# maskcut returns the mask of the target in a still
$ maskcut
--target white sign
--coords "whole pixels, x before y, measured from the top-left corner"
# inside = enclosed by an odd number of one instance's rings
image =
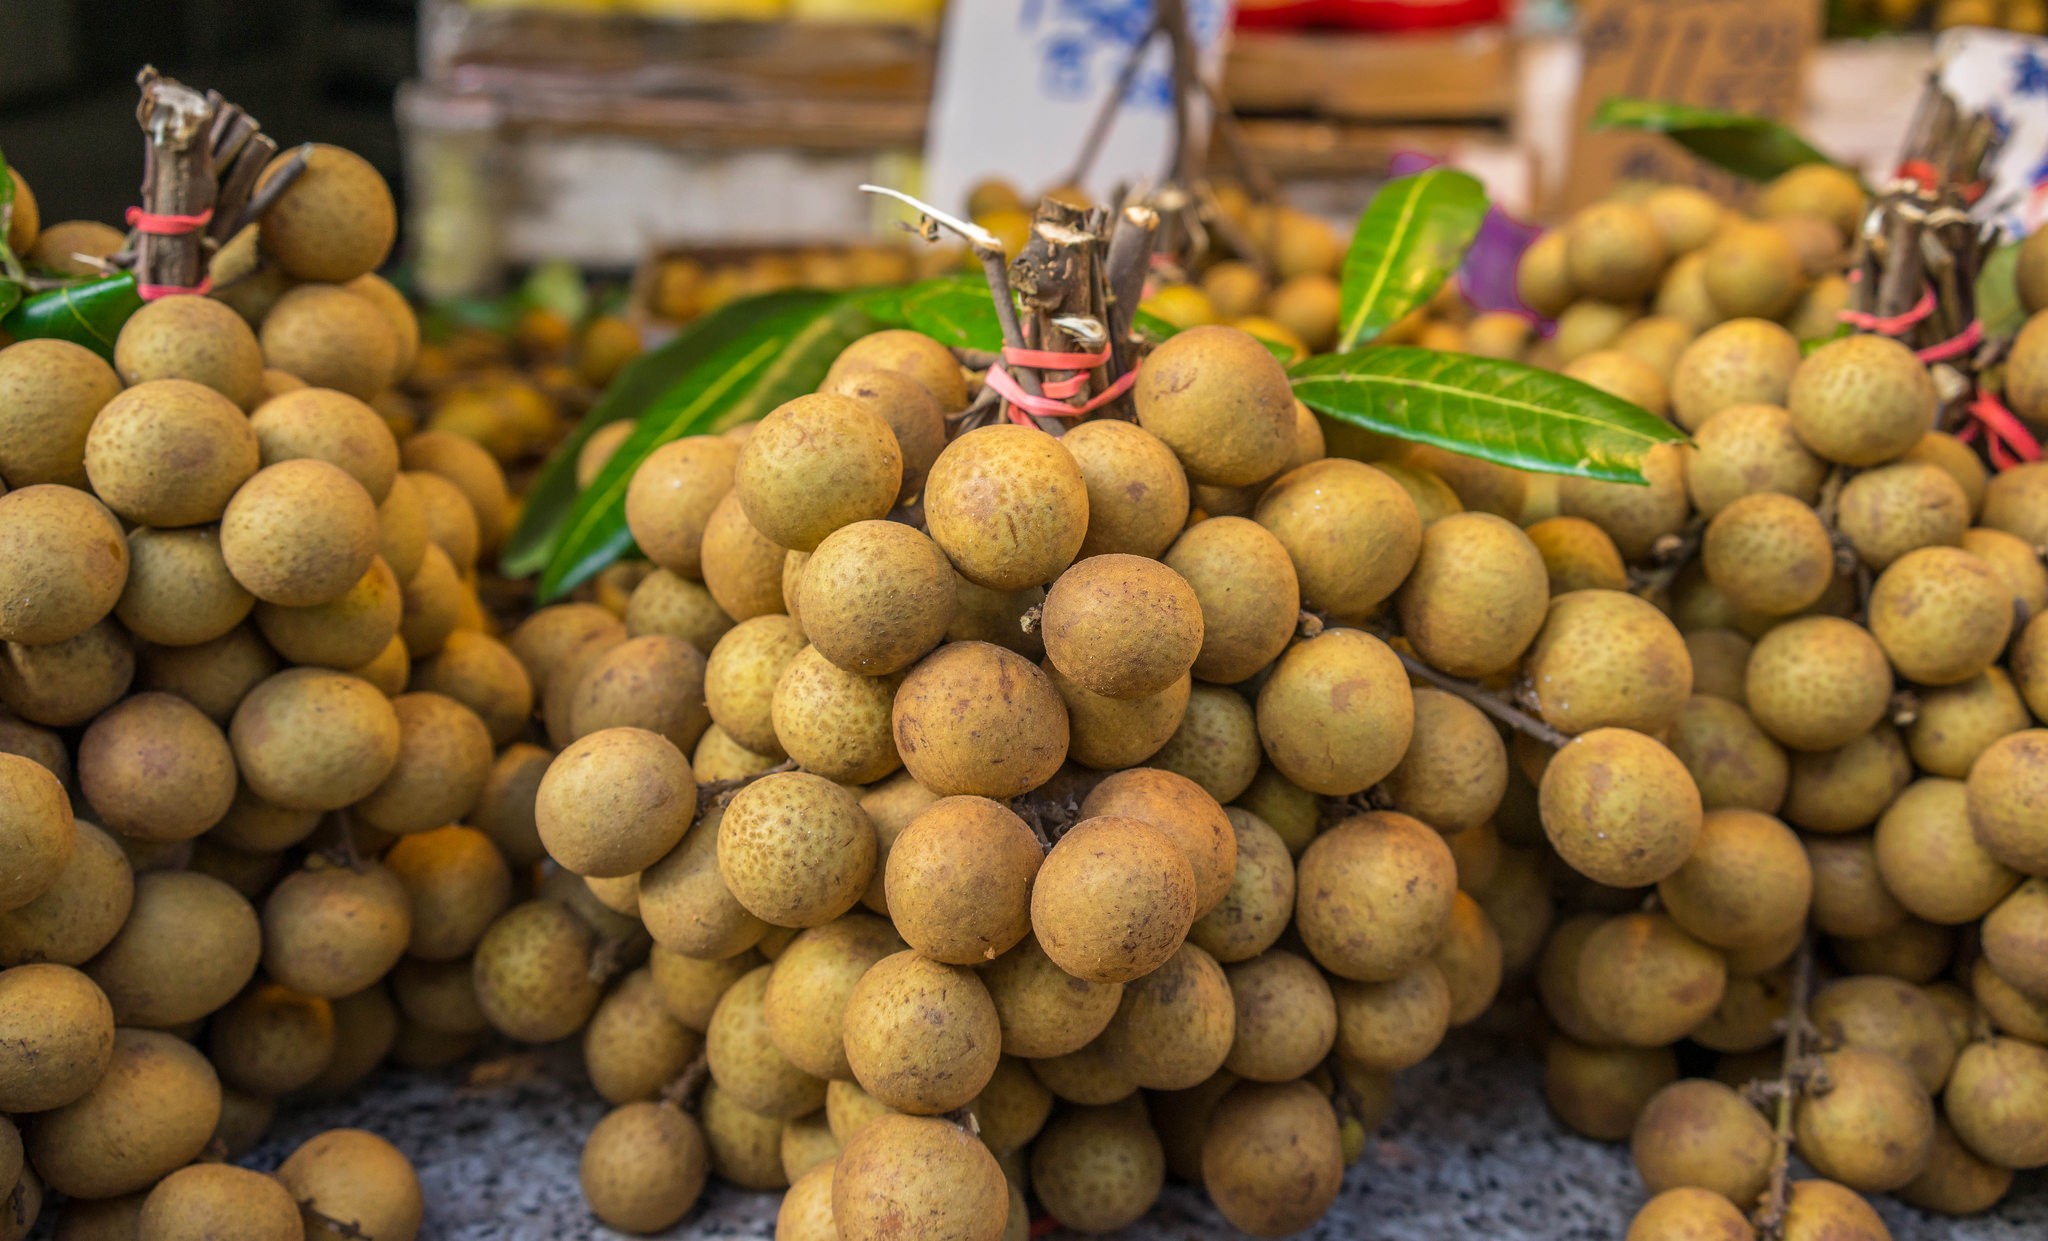
[[[1957,28],[1944,32],[1935,43],[1941,84],[1965,109],[1989,111],[2007,130],[2005,143],[1990,169],[1991,183],[1979,211],[2003,221],[2012,232],[2029,233],[2048,220],[2048,39],[1983,28]]]
[[[1090,127],[1135,45],[1153,24],[1153,0],[956,0],[947,7],[927,136],[923,196],[941,209],[962,210],[974,185],[999,176],[1029,197],[1059,185],[1070,173]],[[1166,39],[1154,39],[1083,186],[1102,198],[1119,182],[1159,181],[1172,161],[1173,125],[1171,58]],[[1216,82],[1234,7],[1232,0],[1185,0],[1206,80]],[[1198,137],[1206,135],[1206,113],[1197,102],[1194,116]]]

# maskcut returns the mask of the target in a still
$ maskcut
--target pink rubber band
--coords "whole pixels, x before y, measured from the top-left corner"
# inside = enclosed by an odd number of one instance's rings
[[[213,217],[213,209],[210,207],[197,214],[186,215],[150,213],[139,207],[132,206],[127,209],[126,220],[129,225],[146,234],[157,236],[177,236],[190,234],[206,227]]]
[[[1915,355],[1920,361],[1930,363],[1943,361],[1972,351],[1983,341],[1983,329],[1980,321],[1973,321],[1962,333],[1948,339],[1915,351]]]
[[[143,301],[152,301],[169,296],[184,295],[203,296],[211,291],[213,282],[209,274],[197,286],[183,286],[139,283],[136,287],[137,294]]]
[[[1865,312],[1847,309],[1838,312],[1838,319],[1861,329],[1889,336],[1899,336],[1934,312],[1936,305],[1935,293],[1931,287],[1926,287],[1918,302],[1906,312],[1896,316],[1884,317]]]
[[[1981,432],[1986,439],[1987,452],[1994,466],[2000,471],[2009,470],[2023,463],[2041,460],[2042,446],[2029,429],[1995,396],[1980,391],[1967,410],[1975,420],[1959,433],[1958,438],[1965,443],[1974,443]]]
[[[1103,391],[1077,407],[1049,395],[1035,396],[1024,391],[1002,365],[990,366],[985,382],[1007,401],[1009,421],[1022,425],[1030,425],[1027,414],[1059,418],[1077,418],[1092,412],[1123,395],[1135,383],[1136,371],[1127,372]],[[1079,391],[1079,384],[1068,389],[1069,396]],[[1068,381],[1055,381],[1064,388]],[[1075,378],[1085,381],[1086,375]]]
[[[1106,346],[1098,352],[1088,353],[1036,350],[1020,347],[1005,347],[1002,351],[1003,358],[1012,364],[1041,369],[1091,369],[1107,362],[1112,355],[1111,347]]]

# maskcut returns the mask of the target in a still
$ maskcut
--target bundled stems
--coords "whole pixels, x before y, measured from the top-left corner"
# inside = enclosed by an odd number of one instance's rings
[[[1809,1025],[1807,1015],[1814,965],[1814,945],[1810,937],[1803,939],[1796,953],[1787,1013],[1780,1077],[1765,1086],[1774,1106],[1773,1152],[1769,1183],[1754,1218],[1761,1237],[1774,1241],[1781,1237],[1790,1193],[1790,1161],[1794,1135],[1794,1117],[1798,1096],[1815,1075],[1807,1044]]]
[[[146,138],[144,178],[141,191],[143,211],[162,216],[197,216],[216,209],[217,195],[212,138],[219,97],[204,95],[146,66],[137,77],[141,95],[136,116]],[[203,246],[204,234],[198,231],[167,235],[145,232],[136,235],[134,268],[141,283],[175,287],[198,287],[205,275],[210,257]]]

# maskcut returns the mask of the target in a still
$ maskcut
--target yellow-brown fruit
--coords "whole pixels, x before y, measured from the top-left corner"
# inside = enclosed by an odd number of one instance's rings
[[[152,1030],[122,1029],[114,1034],[112,1060],[89,1091],[69,1104],[38,1116],[26,1135],[27,1151],[43,1181],[53,1190],[82,1198],[106,1198],[142,1190],[197,1156],[212,1135],[221,1111],[220,1085],[213,1069],[199,1052],[172,1035]]]
[[[241,777],[258,796],[286,809],[331,810],[353,804],[371,793],[394,768],[400,748],[399,720],[389,701],[365,680],[321,669],[291,669],[271,677],[251,690],[236,709],[229,733]]]
[[[1958,1055],[1943,1096],[1945,1115],[1964,1145],[1981,1158],[1997,1166],[2020,1170],[2048,1166],[2048,1131],[2039,1124],[2044,1106],[2048,1106],[2048,1048],[2019,1038],[2001,1037],[1971,1044]]]
[[[1770,630],[1756,643],[1745,675],[1746,699],[1757,722],[1779,742],[1799,751],[1836,749],[1870,730],[1885,714],[1892,690],[1892,672],[1883,650],[1869,632],[1849,621],[1826,616],[1792,619]]]
[[[57,644],[80,636],[107,615],[121,597],[130,569],[129,547],[116,518],[89,494],[67,487],[45,484],[0,494],[0,640],[31,645]]]
[[[1756,1231],[1740,1208],[1718,1193],[1694,1187],[1678,1187],[1658,1193],[1642,1206],[1631,1219],[1624,1241],[1754,1241]]]
[[[410,939],[411,905],[407,889],[389,869],[378,863],[366,863],[362,871],[324,865],[317,858],[273,888],[263,907],[265,973],[297,992],[333,999],[360,991],[379,980],[403,955]]]
[[[1122,983],[1095,983],[1072,976],[1053,963],[1032,935],[980,971],[980,976],[996,1006],[1004,1053],[1038,1059],[1067,1055],[1090,1043],[1110,1021],[1121,999]]]
[[[845,1020],[849,1001],[861,977],[878,962],[902,950],[903,942],[886,921],[855,914],[798,934],[770,968],[760,1004],[767,1035],[777,1051],[798,1069],[815,1077],[846,1081],[853,1074],[847,1057]]]
[[[133,1235],[157,1241],[285,1241],[305,1235],[299,1205],[275,1177],[229,1164],[199,1163],[182,1168],[161,1180],[143,1200],[132,1225]]]
[[[731,489],[740,446],[721,436],[692,436],[665,444],[648,455],[634,471],[626,492],[625,510],[628,526],[642,552],[658,565],[688,579],[703,576],[706,550],[723,557],[744,548],[728,534],[715,545],[709,543],[714,515]],[[721,564],[726,576],[740,569],[738,565]]]
[[[1638,1118],[1630,1138],[1630,1155],[1646,1190],[1654,1195],[1676,1187],[1706,1189],[1734,1202],[1755,1202],[1768,1184],[1776,1149],[1770,1124],[1758,1109],[1724,1084],[1697,1078],[1674,1082],[1651,1097]]]
[[[1835,554],[1828,530],[1810,506],[1788,495],[1764,493],[1742,496],[1721,509],[1708,525],[1701,546],[1702,565],[1710,581],[1738,608],[1774,617],[1800,611],[1816,603],[1835,577]]]
[[[133,873],[122,849],[110,836],[90,823],[77,823],[73,850],[49,887],[34,899],[0,916],[0,964],[11,965],[40,960],[75,966],[84,964],[111,942],[129,916],[134,894]],[[48,789],[26,795],[8,774],[0,774],[0,787],[5,787],[16,816],[32,799],[47,795]],[[10,839],[24,839],[22,821],[9,825]],[[32,873],[32,866],[11,873]]]
[[[796,771],[767,776],[740,790],[727,805],[717,828],[718,870],[735,898],[751,913],[774,926],[799,927],[822,925],[853,907],[865,889],[876,857],[875,830],[852,793],[822,777]]]
[[[1071,1229],[1095,1233],[1112,1232],[1140,1220],[1158,1199],[1168,1162],[1161,1140],[1140,1105],[1114,1101],[1110,1106],[1080,1106],[1064,1112],[1048,1124],[1030,1153],[1029,1180],[1044,1206]]]
[[[1520,300],[1539,316],[1552,319],[1566,309],[1576,295],[1567,265],[1567,232],[1558,229],[1544,233],[1525,249],[1517,265],[1516,288]]]
[[[1664,746],[1644,734],[1621,728],[1601,728],[1582,734],[1560,750],[1543,771],[1539,793],[1541,818],[1546,834],[1563,859],[1581,874],[1612,887],[1636,887],[1660,881],[1678,869],[1691,853],[1702,823],[1700,794],[1682,763]]]
[[[822,393],[795,399],[771,411],[742,446],[735,468],[733,490],[751,526],[780,546],[811,552],[830,533],[852,522],[884,517],[893,505],[902,481],[902,453],[888,424],[867,406],[848,398]]]
[[[1258,312],[1268,292],[1268,282],[1258,268],[1247,262],[1235,260],[1227,260],[1210,265],[1202,274],[1200,286],[1218,320],[1233,321]]]
[[[1630,728],[1649,733],[1659,733],[1676,721],[1692,691],[1691,655],[1676,627],[1650,603],[1623,591],[1590,590],[1567,593],[1550,600],[1548,613],[1524,663],[1535,691],[1540,715],[1551,725],[1572,734],[1607,727]]]
[[[1227,1070],[1249,1080],[1276,1082],[1294,1081],[1322,1063],[1334,1046],[1338,1030],[1338,1011],[1330,984],[1307,957],[1277,949],[1225,968],[1237,1030],[1224,1063]]]
[[[1555,595],[1583,589],[1623,590],[1628,586],[1627,569],[1611,538],[1593,522],[1577,517],[1557,516],[1535,522],[1523,531],[1536,547],[1543,560],[1550,594]]]
[[[1857,334],[1822,346],[1800,364],[1784,401],[1800,439],[1819,457],[1844,465],[1868,467],[1906,453],[1932,428],[1937,394],[1925,365],[1905,345],[1878,334]]]
[[[1831,1046],[1858,1047],[1890,1055],[1911,1071],[1926,1091],[1937,1092],[1947,1077],[1957,1050],[1940,1005],[1918,986],[1900,979],[1875,974],[1840,978],[1819,989],[1809,1008],[1811,1022]]]
[[[261,951],[261,932],[255,911],[241,895],[216,878],[188,872],[164,871],[146,873],[135,879],[133,904],[128,920],[102,953],[90,963],[89,973],[111,1001],[117,1022],[167,1027],[202,1017],[227,1003],[253,976]]]
[[[0,972],[0,1037],[4,1037],[4,1049],[0,1049],[0,1103],[13,1113],[40,1112],[64,1106],[85,1095],[108,1068],[115,1050],[115,1016],[106,996],[89,977],[65,965],[23,964]]]
[[[1185,580],[1166,566],[1143,557],[1112,553],[1083,560],[1061,575],[1047,593],[1041,626],[1050,662],[1087,689],[1112,698],[1139,698],[1160,692],[1188,673],[1202,644],[1202,618],[1198,600]]]
[[[1098,817],[1074,825],[1046,857],[1031,891],[1031,922],[1036,941],[1053,964],[1083,980],[1096,983],[1124,982],[1150,972],[1174,954],[1193,923],[1196,906],[1195,876],[1182,849],[1161,830],[1134,818]]]
[[[1878,1214],[1860,1194],[1831,1180],[1812,1179],[1792,1182],[1782,1228],[1785,1241],[1891,1241],[1891,1234]]]
[[[1110,552],[1157,558],[1178,535],[1186,521],[1189,505],[1188,480],[1173,452],[1155,436],[1134,424],[1114,419],[1099,419],[1075,425],[1060,440],[1072,455],[1086,483],[1089,501],[1087,532],[1078,555],[1085,558]]]
[[[829,535],[805,563],[797,600],[804,631],[821,655],[842,669],[865,676],[885,676],[905,669],[942,641],[956,611],[953,569],[937,546],[919,531],[897,522],[859,521]]]
[[[231,401],[203,385],[180,379],[162,379],[133,386],[107,403],[95,419],[85,444],[84,463],[93,488],[105,504],[132,523],[163,527],[186,526],[219,519],[238,489],[258,470],[259,446],[247,419]]]
[[[48,769],[29,759],[8,753],[0,753],[0,843],[0,906],[3,910],[19,910],[45,894],[60,880],[75,848],[74,818],[63,786]]]
[[[314,387],[335,389],[366,402],[390,386],[397,370],[400,346],[397,332],[379,309],[369,301],[333,284],[304,284],[281,296],[264,318],[260,334],[263,365],[291,374]]]
[[[514,907],[495,921],[479,942],[472,962],[477,999],[494,1029],[525,1042],[552,1042],[583,1027],[602,996],[602,984],[590,977],[590,955],[596,945],[596,934],[572,909],[550,900],[534,900]]]
[[[703,684],[707,708],[714,724],[739,745],[756,753],[780,755],[772,714],[773,696],[782,673],[807,644],[797,621],[776,612],[743,621],[719,640],[706,662]]]
[[[122,835],[158,843],[186,840],[205,832],[225,815],[235,795],[236,776],[234,758],[223,733],[194,706],[173,695],[154,693],[133,696],[100,716],[80,739],[78,761],[79,784],[101,825]]]
[[[261,399],[264,356],[253,331],[236,313],[221,302],[201,296],[177,295],[150,301],[128,318],[115,342],[114,367],[130,387],[157,380],[184,380],[210,388],[244,411],[254,408]]]
[[[208,1027],[207,1052],[230,1087],[271,1099],[299,1090],[317,1079],[334,1057],[335,1031],[331,1006],[326,999],[295,994],[286,988],[267,983],[245,992],[215,1015]]]
[[[931,391],[909,374],[887,370],[863,370],[844,373],[822,385],[821,391],[855,401],[879,416],[891,429],[902,455],[902,479],[896,499],[900,505],[921,493],[929,469],[946,442],[945,410]]]
[[[1488,821],[1499,807],[1508,781],[1507,753],[1495,727],[1478,708],[1450,693],[1428,688],[1413,689],[1415,723],[1411,741],[1402,759],[1380,785],[1392,808],[1416,817],[1446,833],[1463,833]]]
[[[1024,793],[1050,779],[1065,759],[1069,740],[1066,710],[1056,688],[1041,670],[1020,655],[984,642],[955,642],[944,645],[912,667],[897,691],[892,710],[894,740],[906,768],[919,783],[942,796],[966,794],[1004,799]]]
[[[374,167],[353,152],[321,143],[307,146],[305,169],[260,219],[259,233],[262,250],[290,275],[300,280],[349,281],[377,269],[388,255],[396,234],[396,210],[389,188]],[[266,184],[295,153],[280,155],[263,173]]]
[[[1782,327],[1761,318],[1741,318],[1704,331],[1680,356],[1670,384],[1674,419],[1688,431],[1698,431],[1709,417],[1730,406],[1756,404],[1783,406],[1795,374],[1802,364],[1798,341]]]
[[[2048,943],[2048,880],[2032,877],[2021,884],[1986,915],[1980,931],[1984,958],[2001,978],[2032,998],[2048,1000],[2048,959],[2044,959],[2044,943]]]
[[[1545,1100],[1569,1128],[1585,1137],[1612,1142],[1626,1141],[1647,1101],[1678,1077],[1675,1058],[1668,1047],[1637,1047],[1589,1046],[1562,1036],[1553,1036],[1546,1046],[1544,1086]]]
[[[221,553],[236,580],[260,600],[287,606],[309,606],[331,603],[345,596],[367,571],[379,545],[377,508],[357,481],[335,465],[312,459],[293,459],[260,470],[234,493],[221,519]]]
[[[1425,957],[1445,931],[1456,892],[1456,864],[1448,848],[1433,830],[1404,813],[1375,812],[1354,817],[1320,835],[1305,851],[1298,865],[1296,927],[1305,945],[1326,970],[1349,979],[1378,982],[1399,978]]]
[[[392,1241],[413,1241],[419,1231],[424,1208],[422,1191],[414,1167],[399,1150],[381,1137],[360,1129],[331,1129],[316,1135],[297,1148],[277,1170],[276,1176],[299,1203],[306,1218],[306,1241],[334,1241],[359,1235]]]
[[[768,926],[738,903],[718,871],[718,827],[724,811],[714,806],[668,855],[641,874],[638,894],[639,914],[650,935],[662,946],[707,959],[724,959],[745,952],[763,939]]]
[[[1172,449],[1194,482],[1241,487],[1270,477],[1286,464],[1293,446],[1295,421],[1293,396],[1280,363],[1256,340],[1241,329],[1213,326],[1192,329],[1172,337],[1146,360],[1134,391],[1140,425]]]
[[[1981,846],[1972,833],[1965,783],[1954,779],[1925,778],[1900,792],[1878,822],[1874,838],[1876,861],[1885,886],[1910,913],[1945,926],[1973,921],[1990,911],[2019,881],[2020,875]]]
[[[61,276],[96,278],[107,274],[107,266],[87,260],[104,260],[124,248],[127,239],[122,231],[97,221],[71,220],[51,224],[36,233],[34,243],[19,255],[30,268],[39,267]],[[24,199],[18,201],[16,211],[21,212]]]
[[[1076,461],[1055,438],[1033,428],[999,424],[974,430],[954,440],[938,457],[927,480],[925,506],[928,532],[958,570],[977,585],[998,590],[1016,590],[1051,582],[1073,561],[1085,537],[1089,515],[1087,485]]]
[[[1268,1085],[1248,1082],[1231,1089],[1212,1113],[1201,1149],[1203,1185],[1220,1212],[1235,1226],[1256,1236],[1285,1237],[1313,1225],[1335,1201],[1342,1185],[1345,1158],[1336,1115],[1325,1096],[1308,1082]]]
[[[1613,917],[1591,932],[1580,951],[1577,972],[1578,997],[1588,1019],[1611,1038],[1635,1047],[1656,1047],[1681,1039],[1710,1018],[1719,1006],[1725,988],[1726,964],[1721,954],[1689,935],[1665,914],[1641,913]]]
[[[1591,205],[1578,213],[1564,229],[1566,271],[1576,289],[1611,302],[1634,301],[1652,290],[1665,264],[1666,250],[1657,224],[1647,211],[1633,203],[1613,201]]]
[[[1948,1215],[1972,1215],[1988,1210],[2004,1197],[2012,1185],[2013,1172],[1981,1159],[1960,1141],[1950,1123],[1938,1116],[1934,1143],[1926,1170],[1911,1183],[1894,1192],[1898,1198],[1909,1205]]]
[[[1266,316],[1281,325],[1304,343],[1312,353],[1326,351],[1336,344],[1341,326],[1342,294],[1337,281],[1324,272],[1306,272],[1283,279],[1272,291],[1266,305]]]
[[[1816,216],[1829,222],[1841,237],[1850,238],[1859,233],[1866,202],[1866,194],[1854,175],[1836,166],[1823,163],[1810,163],[1796,166],[1780,174],[1765,185],[1756,205],[1764,218],[1775,219],[1791,216]]]
[[[1542,627],[1549,598],[1549,580],[1542,556],[1535,544],[1512,523],[1487,513],[1462,513],[1444,517],[1423,532],[1419,554],[1397,598],[1403,633],[1430,665],[1455,676],[1480,677],[1511,667]]]
[[[1776,320],[1792,310],[1805,285],[1804,269],[1799,255],[1781,229],[1733,222],[1704,248],[1703,278],[1709,299],[1724,317],[1750,316]]]
[[[967,405],[967,384],[962,369],[949,350],[931,338],[917,332],[898,329],[872,333],[855,341],[840,352],[827,374],[824,387],[829,390],[840,378],[871,370],[900,372],[921,383],[939,402],[943,412],[959,411]]]
[[[1991,567],[1977,557],[1954,547],[1925,547],[1905,554],[1882,571],[1872,589],[1868,606],[1870,631],[1902,678],[1927,685],[1951,685],[1972,679],[1985,671],[2005,648],[2013,623],[2013,596]]]
[[[624,618],[629,635],[663,634],[682,639],[708,653],[734,625],[702,583],[657,567],[635,587],[628,601]]]
[[[494,551],[502,541],[509,522],[512,503],[502,468],[486,450],[468,439],[447,432],[431,430],[407,437],[401,450],[402,465],[417,479],[430,474],[452,483],[466,503],[477,524],[480,551]]]
[[[10,642],[0,653],[0,705],[25,721],[52,727],[81,725],[114,703],[126,689],[135,672],[135,657],[128,635],[111,620],[103,620],[72,638],[42,646]],[[0,519],[11,515],[0,508]]]
[[[1870,836],[1861,833],[1835,836],[1811,836],[1804,838],[1814,879],[1811,920],[1818,931],[1847,940],[1864,940],[1896,930],[1907,921],[1905,911],[1882,885]]]
[[[391,328],[398,347],[392,382],[396,384],[412,375],[420,344],[420,330],[417,318],[406,298],[388,280],[371,273],[343,282],[349,292],[368,301],[379,310]],[[593,335],[599,325],[619,323],[616,319],[602,317],[593,324]]]
[[[1694,251],[1679,255],[1667,269],[1651,308],[1655,317],[1673,319],[1695,332],[1703,331],[1723,321],[1724,317],[1708,296],[1704,281],[1705,255]]]
[[[1624,558],[1633,561],[1651,556],[1666,539],[1680,532],[1690,514],[1685,480],[1686,459],[1682,445],[1668,443],[1653,445],[1641,462],[1642,485],[1573,477],[1558,480],[1558,510],[1565,515],[1591,520],[1609,535]]]
[[[696,1204],[709,1173],[709,1154],[696,1120],[672,1104],[641,1101],[618,1106],[599,1121],[585,1141],[579,1164],[579,1185],[592,1212],[605,1225],[632,1233],[660,1232],[683,1218]]]
[[[1030,933],[1030,893],[1044,852],[1024,822],[1001,804],[982,798],[952,797],[939,800],[910,821],[889,847],[887,871],[887,909],[906,944],[932,960],[959,965],[977,965],[1002,955]]]
[[[1160,692],[1141,698],[1113,698],[1095,693],[1067,677],[1048,661],[1042,668],[1058,690],[1067,709],[1069,725],[1069,759],[1086,767],[1109,772],[1147,761],[1163,748],[1181,725],[1190,701],[1191,680],[1185,673]]]
[[[398,579],[381,557],[374,557],[363,576],[340,598],[325,604],[302,607],[287,607],[266,602],[255,607],[256,625],[277,652],[293,663],[355,669],[377,658],[400,633],[404,598]],[[242,588],[228,579],[238,592]],[[226,577],[224,557],[221,570]]]
[[[1687,485],[1696,507],[1710,518],[1746,494],[1779,493],[1810,504],[1816,500],[1827,466],[1796,437],[1789,413],[1776,405],[1740,404],[1724,407],[1697,426],[1687,470]]]
[[[1257,712],[1261,739],[1270,762],[1292,782],[1308,790],[1330,796],[1347,796],[1382,780],[1400,761],[1412,734],[1414,715],[1412,693],[1398,657],[1383,641],[1357,630],[1334,629],[1294,646],[1279,661],[1258,694]]]
[[[836,1162],[832,1179],[832,1212],[837,1235],[847,1241],[996,1241],[1003,1236],[1011,1198],[1003,1172],[987,1147],[951,1122],[923,1117],[887,1116],[879,1118],[849,1140]]]
[[[1739,705],[1746,703],[1745,673],[1753,645],[1750,639],[1732,629],[1704,628],[1685,633],[1686,644],[1694,665],[1694,696],[1711,695]]]
[[[71,342],[52,338],[26,340],[0,348],[0,479],[8,488],[19,489],[41,483],[59,483],[83,489],[87,482],[82,459],[88,433],[96,414],[121,391],[121,381],[110,366],[92,351]]]
[[[1796,1151],[1822,1174],[1862,1192],[1886,1192],[1908,1184],[1925,1170],[1931,1155],[1936,1118],[1928,1094],[1905,1064],[1882,1052],[1851,1046],[1820,1055],[1820,1065],[1830,1086],[1825,1090],[1807,1089],[1794,1108]]]
[[[468,630],[459,630],[450,634],[438,653],[422,659],[410,670],[410,688],[443,694],[470,708],[485,724],[494,745],[505,746],[516,739],[533,710],[533,690],[526,671],[508,647],[496,639]]]
[[[1547,343],[1557,364],[1567,364],[1587,354],[1613,347],[1626,327],[1639,313],[1637,307],[1586,297],[1572,301],[1557,317],[1555,332]],[[1530,353],[1531,360],[1543,359],[1542,344]]]
[[[1704,816],[1696,844],[1682,865],[1658,883],[1658,892],[1673,920],[1695,937],[1713,946],[1729,949],[1759,948],[1795,933],[1805,923],[1813,881],[1808,859],[1796,835],[1774,817],[1751,810],[1716,810]]]
[[[1650,217],[1667,252],[1676,255],[1700,248],[1710,240],[1723,221],[1723,207],[1713,196],[1695,187],[1683,185],[1663,185],[1651,190],[1639,203],[1640,209]]]
[[[847,1003],[844,1020],[846,1053],[853,1075],[866,1092],[889,1107],[917,1115],[933,1115],[967,1105],[980,1092],[994,1073],[999,1057],[1000,1035],[996,1010],[985,987],[971,971],[931,960],[907,950],[884,958],[861,976]]]
[[[512,903],[513,873],[489,837],[475,828],[453,825],[399,839],[383,859],[407,890],[411,909],[411,929],[407,950],[411,956],[428,961],[450,961],[469,954],[488,927]]]
[[[1396,589],[1414,564],[1421,545],[1422,523],[1414,502],[1391,476],[1360,463],[1332,458],[1300,467],[1278,478],[1261,499],[1255,515],[1258,524],[1277,537],[1295,564],[1303,605],[1344,618],[1363,617]]]

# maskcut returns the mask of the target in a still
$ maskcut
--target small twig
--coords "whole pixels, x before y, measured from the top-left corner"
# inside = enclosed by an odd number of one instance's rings
[[[1800,1091],[1814,1079],[1814,1067],[1808,1062],[1806,1045],[1810,1030],[1807,1014],[1814,964],[1814,945],[1810,936],[1802,940],[1796,955],[1786,1017],[1786,1030],[1779,1079],[1768,1088],[1775,1105],[1773,1137],[1774,1148],[1769,1183],[1753,1217],[1760,1236],[1774,1241],[1781,1237],[1790,1191],[1790,1160],[1794,1137],[1794,1116]]]
[[[965,1130],[970,1136],[979,1137],[981,1130],[977,1117],[971,1108],[963,1106],[941,1114],[938,1118],[949,1122]]]
[[[660,1096],[662,1102],[688,1112],[695,1110],[698,1095],[709,1076],[707,1052],[700,1050],[677,1078],[661,1091]]]
[[[1394,648],[1406,671],[1438,688],[1462,698],[1514,729],[1556,748],[1569,744],[1570,737],[1495,694],[1471,682],[1442,673],[1411,655]]]
[[[334,841],[319,851],[320,855],[335,865],[345,867],[354,873],[360,874],[365,871],[366,865],[356,845],[352,829],[352,821],[348,812],[344,810],[335,814],[331,820],[334,830]]]
[[[698,798],[699,814],[713,805],[721,806],[730,800],[731,795],[745,786],[768,776],[797,770],[797,763],[792,759],[786,759],[774,766],[758,772],[707,782],[698,786]]]
[[[302,144],[284,164],[253,194],[237,216],[234,232],[260,219],[306,170],[311,144]]]
[[[1166,31],[1159,16],[1155,16],[1154,21],[1131,47],[1108,94],[1092,120],[1074,164],[1064,179],[1065,184],[1078,185],[1084,182],[1138,73],[1145,55],[1154,41]]]
[[[1696,518],[1678,533],[1664,536],[1652,549],[1651,565],[1634,573],[1633,594],[1656,603],[1667,593],[1678,575],[1695,557],[1704,533],[1706,522],[1704,518]]]
[[[345,1221],[326,1214],[316,1209],[314,1198],[299,1199],[300,1210],[308,1219],[316,1222],[347,1241],[373,1241],[370,1235],[363,1230],[358,1222],[352,1219]]]

